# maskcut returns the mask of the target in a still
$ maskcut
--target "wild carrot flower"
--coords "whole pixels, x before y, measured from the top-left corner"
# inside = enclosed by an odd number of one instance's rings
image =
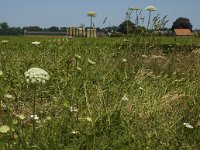
[[[148,12],[149,10],[149,17],[148,21],[147,28],[148,29],[150,23],[151,13],[152,11],[156,11],[157,10],[155,6],[148,6],[145,8]]]
[[[8,40],[3,40],[0,42],[4,43],[8,43]]]
[[[124,101],[128,101],[129,100],[126,94],[122,97],[122,99],[120,100]]]
[[[31,115],[31,118],[35,120],[38,120],[40,118],[36,115]]]
[[[78,109],[75,107],[70,106],[72,107],[69,108],[70,112],[78,112]]]
[[[31,43],[34,45],[39,45],[41,43],[37,41],[36,41]]]
[[[23,74],[25,74],[26,82],[29,83],[29,82],[33,84],[35,84],[40,83],[45,84],[47,80],[49,80],[50,77],[48,73],[44,70],[40,68],[32,68],[30,69]]]
[[[6,125],[0,127],[0,132],[3,133],[8,133],[6,132],[10,131],[10,127]]]
[[[20,120],[24,120],[25,118],[25,117],[22,113],[21,115],[17,115],[17,116]]]

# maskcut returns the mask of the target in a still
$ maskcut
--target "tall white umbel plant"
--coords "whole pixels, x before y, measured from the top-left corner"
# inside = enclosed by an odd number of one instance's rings
[[[90,28],[92,28],[92,23],[93,25],[92,18],[95,17],[96,17],[96,12],[92,11],[89,11],[87,14],[88,17],[90,17]]]
[[[148,6],[144,9],[148,11],[149,11],[149,16],[148,20],[147,29],[148,29],[150,24],[151,16],[152,11],[156,11],[157,10],[155,6]]]

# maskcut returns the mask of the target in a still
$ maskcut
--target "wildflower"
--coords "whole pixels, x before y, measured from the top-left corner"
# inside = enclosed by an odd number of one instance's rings
[[[92,118],[88,117],[86,117],[86,120],[89,122],[93,121],[92,120]]]
[[[31,118],[35,120],[38,120],[40,118],[36,115],[31,115]]]
[[[8,40],[3,40],[0,42],[4,43],[8,43]]]
[[[46,120],[50,120],[53,119],[49,116],[47,116]]]
[[[41,43],[37,41],[36,41],[31,43],[34,45],[39,45]]]
[[[148,11],[156,11],[157,10],[155,6],[147,6],[145,9]]]
[[[1,70],[0,72],[0,76],[3,76],[3,72]]]
[[[95,17],[96,16],[96,12],[92,11],[89,11],[87,14],[87,16],[90,16]]]
[[[21,115],[17,115],[17,116],[20,120],[24,120],[25,118],[25,117],[22,113]]]
[[[48,73],[44,70],[40,68],[32,68],[30,69],[23,74],[25,74],[26,82],[28,83],[30,82],[34,84],[36,83],[40,83],[45,84],[47,80],[49,80],[50,77]]]
[[[75,58],[80,59],[81,59],[81,56],[77,54],[75,54]]]
[[[14,96],[10,94],[6,94],[5,97],[9,99],[15,99],[15,97]]]
[[[127,59],[122,59],[123,62],[127,62]]]
[[[193,129],[193,126],[188,123],[183,123],[184,126],[188,128]]]
[[[88,62],[93,65],[97,64],[96,63],[89,59],[88,58]]]
[[[129,100],[126,95],[126,93],[122,98],[121,100],[124,101],[128,101]]]
[[[73,131],[70,133],[74,134],[78,134],[79,132],[75,130],[71,130]]]
[[[6,125],[0,127],[0,132],[3,133],[7,133],[10,129],[10,127]]]
[[[78,112],[78,109],[75,107],[70,106],[72,107],[69,108],[70,112]]]

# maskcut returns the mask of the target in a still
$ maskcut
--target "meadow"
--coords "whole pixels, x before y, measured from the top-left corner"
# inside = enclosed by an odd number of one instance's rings
[[[200,57],[200,38],[196,37],[158,37],[160,36],[117,38],[80,38],[68,39],[64,38],[30,37],[11,37],[1,36],[0,41],[0,132],[0,149],[11,150],[35,149],[42,150],[114,150],[173,149],[197,150],[200,146]],[[25,72],[32,67],[42,68],[49,74],[50,78],[45,84],[38,84],[36,89],[32,84],[26,82]],[[30,118],[33,113],[33,104],[38,118]],[[34,41],[41,42],[37,44],[33,44]]]

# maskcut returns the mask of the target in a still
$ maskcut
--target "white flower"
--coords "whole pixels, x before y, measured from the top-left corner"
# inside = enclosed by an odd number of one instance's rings
[[[0,72],[0,76],[3,76],[3,72],[1,70]]]
[[[93,61],[89,59],[88,58],[88,62],[93,65],[97,64]]]
[[[27,84],[28,83],[30,82],[34,84],[36,83],[40,83],[45,84],[47,80],[49,80],[50,77],[48,73],[42,69],[40,68],[32,68],[30,69],[24,73],[26,80]]]
[[[126,95],[126,93],[122,98],[121,100],[124,101],[128,101],[129,100]]]
[[[0,132],[3,133],[7,133],[10,129],[10,127],[6,125],[0,127]]]
[[[123,62],[127,62],[127,59],[122,59]]]
[[[22,113],[21,115],[17,115],[17,116],[20,120],[24,120],[25,118],[25,117]]]
[[[86,14],[89,16],[95,17],[96,16],[96,12],[92,11],[90,11]]]
[[[76,107],[72,107],[72,106],[68,109],[72,112],[78,112],[78,109]]]
[[[3,40],[0,42],[4,43],[8,43],[8,40]]]
[[[93,121],[92,120],[92,118],[88,117],[86,117],[86,120],[89,122]]]
[[[157,10],[155,6],[147,6],[145,9],[148,11],[156,11]]]
[[[9,99],[15,99],[15,97],[14,96],[10,94],[6,94],[5,97]]]
[[[36,41],[31,43],[34,45],[39,45],[41,43],[37,41]]]
[[[31,118],[35,120],[38,120],[40,118],[36,115],[31,115]]]
[[[193,126],[188,123],[183,123],[184,126],[188,128],[193,129]]]
[[[79,132],[75,130],[71,130],[73,131],[70,133],[75,134],[79,134]]]

